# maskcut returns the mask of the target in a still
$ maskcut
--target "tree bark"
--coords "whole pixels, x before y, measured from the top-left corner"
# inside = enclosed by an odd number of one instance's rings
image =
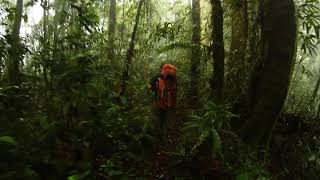
[[[189,97],[190,103],[194,104],[197,100],[198,93],[199,87],[200,70],[201,50],[200,44],[201,30],[200,8],[200,0],[193,0],[192,3],[192,23],[193,27],[192,38],[192,45],[193,45],[191,57],[191,66],[190,81],[191,79],[190,88],[190,95]]]
[[[320,115],[320,103],[319,103],[316,116],[316,119],[319,119]]]
[[[110,0],[109,18],[108,36],[108,44],[107,55],[109,61],[114,62],[115,56],[115,40],[116,22],[116,0]]]
[[[270,138],[272,130],[282,108],[287,95],[289,83],[290,83],[292,68],[294,64],[296,45],[296,28],[295,9],[293,0],[265,0],[263,7],[262,37],[263,47],[263,55],[260,63],[257,64],[252,72],[252,80],[250,83],[251,95],[251,107],[248,120],[242,129],[242,137],[248,142],[254,145],[263,145],[268,146],[268,142]]]
[[[120,96],[122,96],[124,95],[126,91],[127,85],[129,78],[129,71],[130,67],[134,54],[134,49],[136,41],[137,33],[140,17],[142,6],[144,2],[144,0],[140,0],[138,4],[137,14],[136,14],[134,27],[131,36],[131,38],[128,50],[127,51],[125,61],[125,69],[122,74]]]
[[[239,0],[232,8],[232,24],[231,43],[228,62],[228,73],[226,79],[226,84],[231,98],[234,98],[235,94],[241,94],[243,84],[245,77],[246,67],[245,56],[247,43],[248,33],[248,23],[247,0]]]
[[[14,85],[19,85],[20,83],[20,72],[19,68],[20,62],[22,59],[21,48],[19,47],[20,41],[20,35],[19,37],[20,32],[21,22],[23,10],[23,0],[17,0],[16,3],[15,15],[13,27],[12,32],[10,37],[11,37],[10,41],[11,47],[9,50],[9,56],[7,69],[8,76],[8,80],[9,84]]]
[[[212,31],[211,35],[212,39],[212,49],[213,67],[214,71],[212,80],[211,85],[212,96],[217,103],[218,104],[223,104],[223,99],[224,77],[224,50],[223,29],[223,12],[220,0],[211,0],[212,12],[211,18],[212,26]]]
[[[312,95],[310,99],[310,104],[312,104],[315,100],[317,96],[319,90],[320,84],[320,76],[319,79],[318,79],[315,87],[313,91]]]
[[[260,58],[260,54],[259,53],[261,50],[260,43],[261,45],[260,39],[261,41],[261,33],[260,29],[261,21],[261,2],[259,1],[249,1],[248,4],[249,8],[248,9],[248,27],[249,31],[248,36],[248,59],[247,64],[248,62],[246,69],[250,70],[258,60]]]
[[[318,117],[319,112],[319,108],[317,109],[316,104],[314,104],[317,97],[318,92],[320,87],[320,76],[317,81],[312,94],[309,100],[308,99],[308,103],[307,106],[312,108],[312,110],[318,110],[317,111],[316,117]],[[302,112],[304,109],[305,108],[301,108],[300,112]],[[312,112],[314,111],[310,111]]]
[[[43,39],[42,43],[43,48],[43,52],[48,52],[47,49],[48,38],[47,25],[48,17],[47,19],[48,5],[48,1],[46,0],[41,0],[41,2],[43,10]],[[51,59],[44,58],[43,65],[43,77],[46,90],[50,89],[49,88],[48,70],[48,61]]]

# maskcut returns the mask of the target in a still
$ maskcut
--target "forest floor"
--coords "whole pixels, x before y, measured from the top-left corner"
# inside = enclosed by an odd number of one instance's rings
[[[250,152],[246,152],[246,149],[230,150],[224,149],[224,159],[210,159],[208,155],[202,152],[207,152],[208,146],[199,147],[199,151],[196,155],[186,154],[181,154],[181,144],[183,147],[186,136],[182,125],[187,122],[192,111],[192,108],[179,106],[176,110],[175,114],[169,118],[170,124],[168,128],[167,135],[163,139],[158,135],[159,128],[155,127],[150,134],[154,136],[155,140],[150,143],[137,145],[146,151],[141,154],[139,163],[128,160],[123,161],[122,165],[124,172],[133,168],[136,173],[134,177],[136,178],[152,180],[165,180],[182,179],[186,180],[193,179],[236,179],[243,176],[262,177],[292,177],[297,176],[306,179],[317,176],[318,166],[314,165],[318,158],[318,150],[320,146],[320,141],[312,132],[317,132],[319,125],[315,125],[305,124],[302,118],[291,114],[283,114],[279,121],[277,126],[274,131],[268,161],[260,165],[258,159],[251,157]],[[223,137],[223,145],[227,147],[232,146],[236,147],[232,142],[230,137]],[[102,179],[110,179],[110,176],[104,173],[97,175]],[[101,163],[96,167],[100,167],[110,157],[103,157]],[[158,123],[155,117],[152,123],[154,124]],[[304,168],[304,164],[308,164],[308,168]],[[298,169],[304,169],[303,171]]]
[[[272,148],[270,160],[272,161],[264,165],[272,176],[276,176],[282,173],[283,169],[289,168],[290,169],[299,169],[303,168],[296,164],[303,164],[306,159],[311,158],[307,155],[316,149],[307,152],[303,149],[298,149],[297,147],[299,143],[307,145],[313,141],[308,138],[312,125],[303,123],[304,120],[291,114],[287,114],[283,116],[286,118],[286,123],[279,119],[279,124],[285,124],[286,128],[282,127],[281,130],[286,129],[285,132],[278,133],[276,127],[275,133],[271,147]],[[159,143],[156,149],[150,159],[148,159],[152,171],[152,175],[148,179],[153,180],[158,179],[169,180],[173,179],[172,169],[176,169],[171,164],[174,159],[170,153],[176,152],[178,151],[177,146],[181,141],[183,124],[187,118],[188,114],[192,111],[190,109],[178,107],[175,117],[173,125],[169,128],[167,136],[163,142]],[[200,170],[197,174],[199,173],[200,177],[205,177],[211,179],[233,179],[234,177],[224,166],[222,161],[218,160],[209,160],[211,159],[197,160],[193,159],[190,165],[193,166],[188,170]],[[315,176],[313,170],[307,172],[308,175],[299,175],[302,177],[308,179]],[[295,173],[284,175],[284,176],[290,177]],[[195,177],[183,177],[183,179],[191,179]],[[294,152],[290,153],[289,149],[295,149]],[[296,158],[297,155],[305,157],[302,158]],[[279,139],[281,139],[280,145],[279,143]],[[294,161],[297,163],[290,162],[290,161]]]
[[[174,116],[168,119],[173,123],[169,126],[168,131],[166,137],[157,145],[155,150],[147,161],[149,161],[145,164],[149,164],[152,170],[151,174],[147,179],[154,180],[158,179],[161,180],[169,180],[174,179],[178,176],[177,173],[182,169],[192,171],[196,171],[201,177],[205,173],[207,178],[211,178],[220,179],[221,172],[216,171],[222,171],[221,166],[222,162],[218,160],[206,159],[202,161],[195,159],[190,160],[190,162],[186,161],[181,164],[177,163],[175,158],[177,158],[172,154],[179,152],[178,146],[182,141],[183,133],[182,131],[183,125],[192,111],[192,108],[188,107],[178,107]],[[195,177],[189,176],[183,176],[182,179],[192,179]],[[214,172],[214,175],[210,174],[207,174],[207,171]],[[223,177],[229,177],[224,174]],[[190,174],[195,173],[193,172],[189,172]]]
[[[183,127],[184,120],[187,115],[187,111],[185,108],[179,107],[181,108],[177,108],[177,110],[173,117],[172,116],[169,120],[173,120],[171,127],[168,128],[168,131],[165,139],[159,144],[158,143],[158,147],[150,159],[150,162],[152,170],[152,174],[150,178],[151,179],[170,179],[169,166],[168,167],[170,157],[168,153],[173,152],[177,151],[176,150],[177,145],[180,139],[181,131],[182,125]]]

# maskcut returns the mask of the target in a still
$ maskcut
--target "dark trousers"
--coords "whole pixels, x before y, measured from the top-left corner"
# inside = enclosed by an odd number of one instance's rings
[[[158,133],[157,133],[160,137],[163,140],[167,139],[167,134],[168,130],[174,121],[175,113],[175,109],[172,108],[168,109],[162,109],[158,107],[155,107],[154,110],[154,122],[156,131],[158,131]]]

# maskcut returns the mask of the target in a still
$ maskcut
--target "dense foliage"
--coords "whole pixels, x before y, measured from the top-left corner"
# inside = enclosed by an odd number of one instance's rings
[[[41,0],[17,1],[0,0],[0,179],[66,179],[70,180],[93,179],[295,179],[318,179],[320,172],[320,138],[319,134],[320,102],[318,94],[320,83],[319,55],[320,33],[320,2],[316,0],[209,0],[121,0]],[[167,137],[160,139],[157,119],[152,102],[152,96],[147,88],[150,78],[157,74],[162,63],[172,63],[177,67],[178,89],[178,103],[175,116],[170,119]]]

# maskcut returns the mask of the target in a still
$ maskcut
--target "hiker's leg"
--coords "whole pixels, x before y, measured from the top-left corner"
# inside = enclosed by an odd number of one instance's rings
[[[175,120],[176,110],[173,108],[171,108],[167,110],[166,114],[167,128],[168,128],[172,127],[175,122]]]
[[[159,106],[158,108],[155,104],[152,108],[152,117],[154,134],[158,137],[160,137],[162,135],[161,128],[162,124],[161,126],[161,112],[159,108]]]
[[[163,140],[166,138],[166,127],[167,129],[166,124],[166,110],[160,109],[159,110],[160,125],[161,137]]]

